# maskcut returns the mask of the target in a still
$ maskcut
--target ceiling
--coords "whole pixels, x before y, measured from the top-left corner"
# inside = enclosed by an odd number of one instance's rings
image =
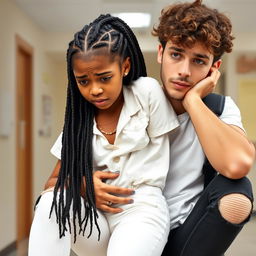
[[[171,3],[177,2],[173,0],[91,0],[14,0],[10,0],[16,3],[19,7],[24,12],[36,23],[44,30],[48,32],[61,33],[72,33],[80,29],[83,25],[88,23],[97,17],[100,13],[133,12],[148,12],[152,14],[152,19],[150,29],[143,31],[148,34],[152,27],[158,20],[161,9]],[[249,32],[256,33],[256,17],[255,13],[256,9],[256,0],[204,0],[203,2],[211,7],[216,8],[229,16],[233,22],[234,33],[241,32]]]

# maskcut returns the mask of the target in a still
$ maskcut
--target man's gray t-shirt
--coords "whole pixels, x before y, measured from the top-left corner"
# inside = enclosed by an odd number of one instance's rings
[[[170,133],[170,141],[171,145],[170,156],[170,167],[165,186],[164,192],[169,208],[171,219],[171,229],[173,229],[184,223],[200,196],[201,192],[203,191],[204,181],[204,177],[202,173],[202,168],[205,158],[203,150],[199,141],[192,123],[187,112],[178,116],[180,126]],[[242,125],[240,111],[234,102],[230,97],[226,97],[224,109],[222,114],[219,118],[224,122],[228,124],[237,126],[244,130]]]

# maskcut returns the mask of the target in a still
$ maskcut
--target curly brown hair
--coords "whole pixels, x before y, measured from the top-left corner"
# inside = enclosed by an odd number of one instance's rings
[[[202,0],[197,0],[192,3],[179,3],[168,6],[162,10],[158,26],[153,27],[152,35],[157,36],[163,48],[170,39],[173,43],[187,47],[193,47],[194,44],[199,41],[214,55],[214,61],[220,58],[224,52],[231,52],[233,44],[232,41],[234,38],[232,35],[232,26],[229,18],[215,9],[211,9],[202,4]]]

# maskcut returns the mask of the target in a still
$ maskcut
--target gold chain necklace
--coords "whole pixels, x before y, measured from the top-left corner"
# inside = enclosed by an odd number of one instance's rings
[[[106,135],[112,135],[116,133],[116,128],[112,131],[111,132],[107,132],[103,130],[99,125],[98,128],[100,131],[101,132]]]

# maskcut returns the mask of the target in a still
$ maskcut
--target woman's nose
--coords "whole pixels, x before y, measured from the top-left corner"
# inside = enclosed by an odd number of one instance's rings
[[[99,94],[103,93],[103,90],[100,86],[94,85],[91,87],[90,93],[91,95],[96,96],[101,95]]]

